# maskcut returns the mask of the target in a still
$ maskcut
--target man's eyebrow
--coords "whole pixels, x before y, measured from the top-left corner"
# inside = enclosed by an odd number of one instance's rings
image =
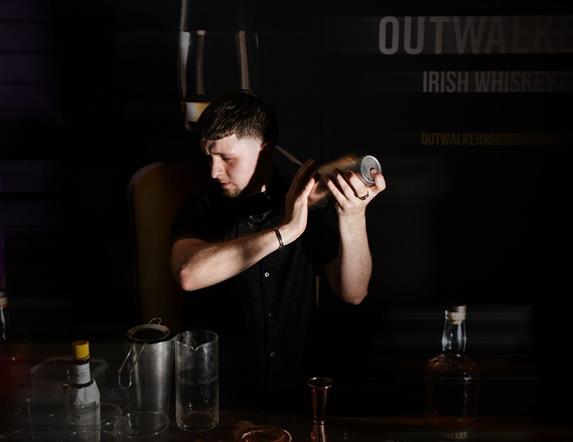
[[[210,155],[210,152],[214,143],[216,143],[213,141],[208,141],[202,145],[202,152],[206,155]]]

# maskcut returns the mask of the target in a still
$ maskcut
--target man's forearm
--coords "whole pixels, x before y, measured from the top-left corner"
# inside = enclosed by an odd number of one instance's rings
[[[359,304],[366,296],[368,292],[368,286],[372,271],[372,261],[368,241],[366,226],[366,218],[364,216],[346,222],[344,219],[340,218],[340,248],[338,260],[338,272],[339,276],[338,287],[339,294],[344,301],[355,304]]]
[[[270,229],[232,240],[213,243],[200,242],[185,248],[185,242],[179,245],[178,250],[174,250],[173,265],[181,286],[186,291],[196,290],[216,284],[239,274],[279,248],[279,242],[274,230]]]
[[[343,300],[357,305],[366,297],[372,270],[372,261],[368,241],[366,226],[366,206],[386,187],[384,179],[379,171],[371,170],[372,175],[375,181],[374,185],[368,187],[353,173],[347,176],[337,173],[335,177],[327,181],[328,188],[336,200],[339,224],[340,239],[341,243],[338,258],[325,268],[329,280]]]

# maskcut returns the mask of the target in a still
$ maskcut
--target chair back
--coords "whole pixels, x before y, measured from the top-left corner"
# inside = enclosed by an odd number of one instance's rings
[[[181,291],[171,271],[170,264],[171,242],[171,227],[176,214],[186,198],[191,194],[205,192],[208,182],[208,177],[201,165],[185,162],[155,162],[143,167],[134,174],[129,183],[129,193],[134,245],[135,282],[137,297],[137,306],[139,310],[139,320],[145,322],[155,317],[161,317],[164,324],[173,330],[179,330],[182,323],[181,311],[182,303]]]

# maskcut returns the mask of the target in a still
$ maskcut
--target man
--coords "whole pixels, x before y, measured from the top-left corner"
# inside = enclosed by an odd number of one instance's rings
[[[337,174],[326,183],[334,200],[332,204],[309,206],[309,196],[316,184],[313,161],[309,160],[299,168],[293,179],[287,170],[293,166],[276,147],[277,127],[275,115],[259,97],[248,91],[237,91],[224,94],[214,100],[202,114],[198,122],[201,133],[201,148],[210,160],[210,172],[217,189],[186,203],[176,218],[171,258],[172,269],[182,288],[198,301],[190,312],[194,318],[187,324],[192,328],[206,327],[220,334],[222,391],[244,385],[250,392],[281,395],[302,385],[305,352],[316,302],[316,275],[322,274],[342,300],[358,305],[367,294],[372,265],[366,229],[365,208],[385,186],[382,174],[375,174],[375,185],[367,188],[357,176]]]

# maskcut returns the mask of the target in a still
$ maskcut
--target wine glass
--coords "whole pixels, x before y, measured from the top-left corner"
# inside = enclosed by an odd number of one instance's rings
[[[207,23],[194,15],[203,12],[193,8],[188,0],[182,0],[178,50],[178,72],[180,99],[186,129],[192,129],[200,114],[214,97],[227,90],[248,89],[258,93],[259,83],[259,38],[256,32],[247,30],[243,20],[239,20],[227,29],[222,29],[215,23]],[[221,17],[222,25],[225,25],[225,20]],[[216,17],[217,11],[213,11]]]

